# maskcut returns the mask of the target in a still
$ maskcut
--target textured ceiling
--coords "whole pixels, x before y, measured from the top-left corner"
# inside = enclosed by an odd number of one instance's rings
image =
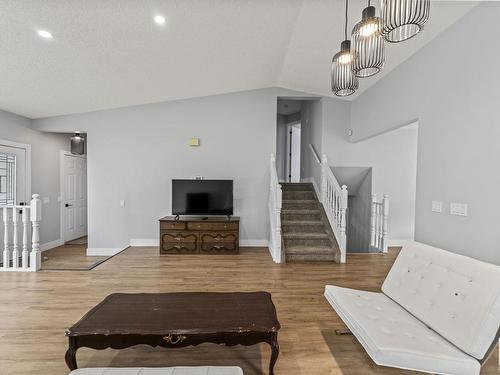
[[[330,62],[343,37],[343,0],[337,0],[121,0],[0,0],[0,108],[32,118],[43,117],[215,94],[273,86],[280,86],[321,95],[331,95],[329,78]],[[475,2],[433,2],[431,19],[424,32],[417,38],[401,45],[389,46],[387,66],[383,74],[362,82],[360,92],[403,61],[467,12]],[[359,17],[365,2],[351,2],[350,28]],[[54,40],[41,39],[36,32],[40,28],[53,33]],[[152,21],[156,13],[167,17],[167,23],[162,27]]]

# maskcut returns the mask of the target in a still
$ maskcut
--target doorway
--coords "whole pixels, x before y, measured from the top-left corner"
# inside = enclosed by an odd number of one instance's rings
[[[86,244],[87,240],[87,160],[85,155],[75,155],[66,151],[61,151],[60,157],[61,189],[61,196],[62,200],[61,209],[61,237],[64,243],[77,243]]]
[[[278,99],[277,102],[276,157],[276,166],[278,177],[281,182],[301,182],[301,164],[302,130],[301,126],[302,114],[302,100],[286,99]]]
[[[294,124],[287,126],[287,137],[288,135],[287,144],[286,162],[287,168],[287,182],[300,182],[301,176],[300,177],[301,146],[301,123],[299,122]]]

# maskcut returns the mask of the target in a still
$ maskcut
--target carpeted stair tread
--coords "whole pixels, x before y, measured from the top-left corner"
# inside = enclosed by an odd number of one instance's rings
[[[317,209],[282,209],[282,214],[315,214],[319,213],[319,208]]]
[[[310,246],[296,245],[292,245],[287,248],[287,253],[294,254],[330,254],[330,253],[334,255],[335,251],[332,247],[320,246]]]
[[[320,220],[283,220],[281,225],[323,225],[323,222]]]
[[[291,233],[283,233],[284,238],[287,239],[312,239],[310,240],[317,239],[329,239],[329,237],[327,233],[321,233],[301,232],[295,232]]]

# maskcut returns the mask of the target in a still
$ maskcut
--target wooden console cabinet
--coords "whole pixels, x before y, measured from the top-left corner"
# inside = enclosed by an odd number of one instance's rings
[[[239,217],[223,218],[197,218],[190,217],[175,219],[175,216],[168,216],[159,220],[160,232],[160,254],[194,254],[198,253],[215,254],[237,254],[239,251]]]

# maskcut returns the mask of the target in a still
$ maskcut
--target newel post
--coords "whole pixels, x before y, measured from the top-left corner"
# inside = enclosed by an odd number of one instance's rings
[[[30,220],[32,224],[32,250],[30,254],[30,267],[32,271],[38,271],[41,267],[40,240],[40,223],[42,218],[42,214],[41,209],[42,203],[38,194],[34,194],[30,203]]]
[[[383,212],[382,237],[382,250],[385,254],[388,250],[387,240],[388,230],[388,226],[389,204],[389,197],[388,195],[384,195],[382,206]]]
[[[4,206],[3,210],[3,214],[4,234],[4,238],[3,257],[2,262],[3,260],[3,268],[5,269],[9,268],[10,264],[9,242],[9,219],[8,208]]]

